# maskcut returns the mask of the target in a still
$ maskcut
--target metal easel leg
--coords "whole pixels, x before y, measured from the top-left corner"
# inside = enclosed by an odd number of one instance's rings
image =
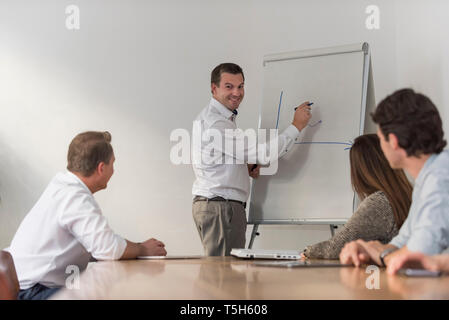
[[[334,236],[335,232],[336,225],[330,224],[330,229],[332,238]]]
[[[253,245],[255,238],[255,237],[259,235],[259,233],[257,232],[259,224],[254,224],[253,227],[252,231],[251,236],[250,242],[248,246],[248,249],[251,249]]]

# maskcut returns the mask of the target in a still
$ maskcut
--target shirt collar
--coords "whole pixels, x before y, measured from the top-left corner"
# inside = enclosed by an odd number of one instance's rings
[[[81,184],[83,188],[87,190],[91,195],[93,193],[90,190],[80,178],[70,171],[68,170],[67,169],[66,174],[69,178],[70,179],[75,181]]]
[[[226,119],[228,119],[232,120],[237,114],[238,113],[237,110],[233,110],[236,112],[234,112],[230,110],[218,101],[215,98],[211,97],[210,105],[212,106],[219,111],[219,113],[223,115]]]

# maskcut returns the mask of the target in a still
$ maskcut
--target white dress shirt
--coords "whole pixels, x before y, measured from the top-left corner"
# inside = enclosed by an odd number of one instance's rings
[[[260,152],[261,144],[247,143],[245,145],[243,132],[239,135],[229,135],[227,129],[233,130],[237,129],[234,113],[212,97],[209,104],[198,116],[194,122],[201,128],[201,133],[206,135],[210,132],[210,136],[214,136],[213,131],[221,133],[223,140],[220,144],[216,144],[216,139],[211,139],[209,144],[202,141],[196,149],[193,141],[192,155],[193,161],[193,169],[197,179],[193,182],[192,194],[211,198],[217,196],[232,200],[236,200],[246,202],[249,195],[250,184],[247,163],[247,159],[257,159],[257,164],[268,164],[270,160],[266,152]],[[290,150],[299,134],[299,130],[291,124],[282,134],[278,135],[277,141],[278,157],[281,157]],[[211,143],[215,150],[220,152],[223,159],[222,163],[204,163],[204,161],[194,161],[202,158],[200,155],[209,154]],[[239,145],[244,145],[243,152],[239,153],[225,150],[227,141]],[[268,152],[270,143],[267,143],[263,145]]]
[[[37,202],[21,223],[8,250],[13,257],[21,289],[27,289],[38,283],[48,287],[60,287],[65,285],[67,277],[74,273],[68,266],[77,266],[81,272],[86,268],[91,256],[99,260],[115,260],[120,258],[123,254],[127,245],[126,240],[115,234],[108,224],[91,192],[87,187],[77,176],[70,172],[57,174],[51,181]]]

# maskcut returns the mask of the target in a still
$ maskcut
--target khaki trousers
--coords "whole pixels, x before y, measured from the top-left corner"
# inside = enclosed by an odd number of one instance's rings
[[[192,214],[197,227],[198,232],[203,245],[206,256],[229,256],[232,248],[244,248],[246,240],[246,230],[247,224],[245,208],[242,204],[230,201],[194,201],[192,207]]]

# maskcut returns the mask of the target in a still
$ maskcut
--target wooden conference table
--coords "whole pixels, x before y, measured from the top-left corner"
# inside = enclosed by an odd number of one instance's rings
[[[380,269],[379,278],[380,289],[368,289],[365,282],[373,273],[367,273],[365,267],[357,268],[350,267],[334,268],[286,268],[253,266],[253,260],[242,260],[231,257],[207,257],[207,258],[183,260],[141,260],[100,262],[92,263],[81,275],[78,289],[62,289],[52,299],[121,299],[208,300],[212,299],[227,300],[265,300],[334,299],[449,299],[449,275],[438,278],[408,278],[404,276],[388,276],[384,269]]]

